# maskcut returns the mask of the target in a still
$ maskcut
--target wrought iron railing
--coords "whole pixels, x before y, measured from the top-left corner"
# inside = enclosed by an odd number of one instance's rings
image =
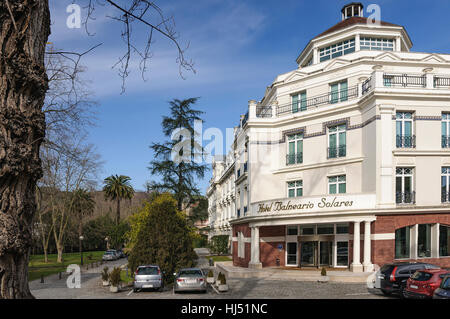
[[[362,87],[362,95],[364,95],[370,91],[371,91],[372,87],[372,77],[369,77],[368,79],[363,82]]]
[[[272,106],[257,106],[256,109],[256,117],[261,118],[271,118],[272,116]]]
[[[413,192],[402,192],[404,193],[398,192],[396,194],[396,203],[399,204],[415,204],[415,191],[411,191]]]
[[[337,147],[329,147],[327,152],[328,156],[326,156],[330,159],[331,158],[345,157],[346,155],[346,145],[341,145]]]
[[[442,192],[441,195],[441,202],[444,203],[450,203],[450,193],[448,192]]]
[[[419,75],[397,74],[384,74],[383,76],[384,82],[384,86],[389,87],[394,87],[398,86],[405,87],[425,87],[426,85],[426,79],[425,75]]]
[[[441,77],[435,76],[434,79],[434,87],[438,88],[441,87],[450,87],[450,77]]]
[[[450,148],[450,136],[442,136],[441,142],[442,144],[442,148]]]
[[[397,135],[396,138],[396,147],[399,148],[415,148],[416,146],[416,139],[415,135],[409,136],[405,136]]]
[[[242,128],[247,122],[249,117],[249,113],[247,112],[244,117],[242,121]]]
[[[303,155],[301,151],[300,153],[294,154],[290,154],[286,155],[286,165],[290,165],[299,164],[303,162]]]
[[[311,97],[304,100],[300,100],[296,103],[292,103],[281,105],[277,107],[277,115],[280,115],[290,113],[295,113],[308,110],[313,107],[319,107],[317,106],[332,104],[345,101],[359,97],[358,96],[358,86],[354,86],[346,89],[335,92],[331,92]]]

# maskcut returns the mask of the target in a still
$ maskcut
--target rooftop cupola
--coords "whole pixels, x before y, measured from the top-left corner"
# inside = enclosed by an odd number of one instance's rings
[[[346,20],[346,19],[354,17],[363,17],[363,4],[358,2],[353,2],[349,4],[348,4],[343,7],[341,11],[342,13],[342,20]]]

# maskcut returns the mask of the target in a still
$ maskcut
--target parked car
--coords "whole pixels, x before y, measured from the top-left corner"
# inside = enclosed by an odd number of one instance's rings
[[[420,270],[415,273],[407,280],[407,284],[404,293],[407,298],[415,298],[419,299],[432,298],[434,292],[441,284],[442,279],[446,276],[450,274],[450,270],[440,269],[429,269],[427,270]]]
[[[181,270],[177,273],[179,274],[175,274],[174,291],[176,293],[182,291],[201,291],[206,293],[207,289],[206,278],[204,272],[199,268],[186,268]]]
[[[379,280],[379,287],[384,295],[399,294],[401,298],[405,298],[404,291],[406,287],[407,280],[417,271],[419,270],[436,269],[440,269],[440,267],[435,265],[426,263],[410,262],[400,262],[396,263],[391,263],[383,265],[378,272],[377,276]]]
[[[450,299],[450,276],[447,276],[442,279],[440,287],[435,290],[433,295],[433,299]]]
[[[103,261],[108,261],[117,260],[118,258],[116,253],[114,252],[116,251],[113,251],[109,250],[105,252],[102,258]]]
[[[138,266],[135,273],[134,285],[133,286],[133,291],[136,292],[143,289],[157,289],[161,292],[164,286],[163,281],[163,274],[161,271],[159,266],[155,265],[144,265],[142,266]]]

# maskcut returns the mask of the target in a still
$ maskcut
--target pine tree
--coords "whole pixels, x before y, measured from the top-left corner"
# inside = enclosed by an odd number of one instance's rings
[[[161,182],[156,182],[152,183],[152,189],[158,191],[166,191],[172,193],[177,201],[177,206],[180,211],[183,209],[183,203],[188,204],[192,203],[195,196],[199,196],[199,190],[194,181],[194,177],[203,178],[207,167],[206,165],[198,163],[194,160],[203,155],[203,147],[196,142],[196,137],[199,133],[194,131],[194,121],[197,120],[201,121],[200,115],[204,112],[192,109],[191,105],[196,103],[199,98],[191,98],[184,100],[173,99],[170,103],[171,117],[163,116],[162,126],[164,135],[170,139],[163,143],[152,143],[151,148],[155,154],[155,160],[151,161],[150,166],[151,175],[160,175],[162,178]],[[178,132],[178,138],[174,140],[171,139],[173,132]],[[186,147],[180,147],[181,143]],[[172,156],[173,151],[176,156]]]

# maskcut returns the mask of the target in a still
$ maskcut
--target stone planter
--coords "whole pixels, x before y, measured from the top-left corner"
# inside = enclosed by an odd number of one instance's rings
[[[221,284],[217,286],[219,287],[218,288],[219,292],[224,292],[228,291],[228,286],[227,284],[223,285]]]
[[[317,281],[323,283],[327,283],[329,281],[329,277],[327,276],[321,276],[319,280]]]
[[[117,293],[119,292],[119,287],[117,286],[112,286],[111,284],[110,288],[110,292]]]
[[[207,283],[212,284],[214,284],[215,281],[214,277],[207,277],[206,279]]]
[[[109,281],[102,281],[102,284],[105,288],[105,286],[109,286],[110,282],[109,284]]]

